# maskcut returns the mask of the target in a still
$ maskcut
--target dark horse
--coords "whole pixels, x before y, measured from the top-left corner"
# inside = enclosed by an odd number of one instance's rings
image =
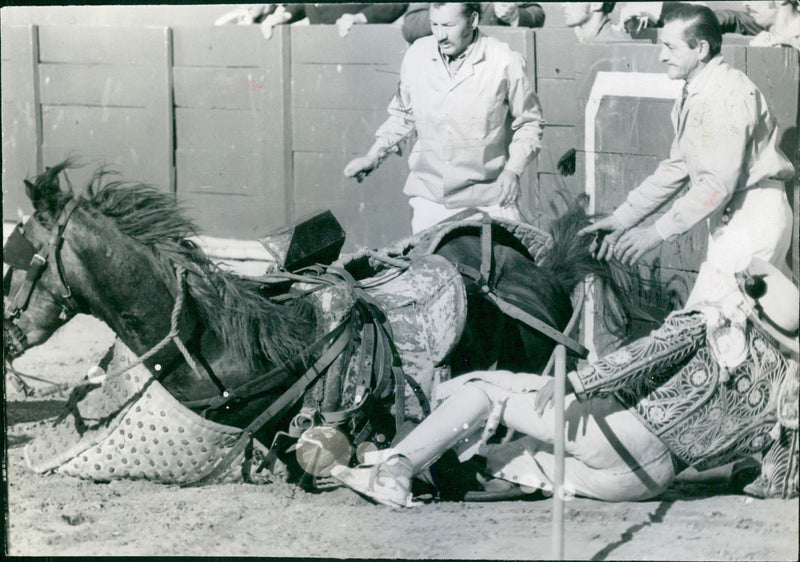
[[[185,271],[186,299],[177,321],[178,335],[197,365],[190,367],[175,344],[169,343],[146,360],[145,365],[172,395],[185,404],[198,403],[220,395],[221,389],[241,387],[257,373],[268,373],[302,355],[319,336],[315,308],[305,297],[284,299],[274,287],[220,270],[187,238],[196,233],[195,226],[181,214],[174,197],[149,186],[111,181],[101,169],[90,182],[83,197],[60,188],[59,176],[70,164],[69,160],[49,169],[25,185],[35,212],[18,233],[46,263],[16,264],[4,278],[4,291],[7,296],[3,327],[5,357],[12,360],[29,348],[45,343],[55,330],[78,313],[90,314],[105,322],[133,352],[141,357],[170,333],[173,309],[180,288],[175,269]],[[573,312],[569,294],[588,273],[610,280],[610,269],[588,255],[588,241],[575,234],[589,219],[577,206],[554,226],[552,246],[537,267],[523,245],[507,232],[495,227],[491,286],[498,295],[558,329],[562,330]],[[454,374],[491,365],[529,372],[541,371],[554,346],[554,341],[505,317],[482,296],[477,283],[468,283],[468,327],[451,358]],[[235,407],[205,413],[212,420],[244,428],[280,396],[296,380],[290,371],[278,369],[274,377]],[[437,252],[450,260],[480,271],[481,241],[478,233],[443,238]],[[284,416],[264,427],[266,441],[288,419]],[[502,329],[503,321],[512,329]]]

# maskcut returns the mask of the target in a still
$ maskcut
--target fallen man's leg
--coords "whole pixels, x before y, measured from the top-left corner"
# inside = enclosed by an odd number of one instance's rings
[[[394,447],[381,452],[382,460],[373,465],[351,469],[340,467],[332,472],[334,476],[356,491],[376,501],[389,505],[411,507],[410,479],[429,466],[447,450],[476,435],[476,430],[486,423],[491,413],[500,411],[500,423],[526,436],[510,443],[485,447],[480,452],[487,457],[487,467],[494,476],[534,488],[551,491],[554,468],[552,445],[554,433],[554,410],[550,404],[539,417],[535,410],[536,388],[541,387],[549,378],[503,372],[469,374],[470,380],[447,399],[426,419]],[[636,417],[613,398],[596,398],[580,404],[571,394],[567,399],[565,436],[566,440],[565,489],[579,495],[610,501],[632,501],[653,497],[667,488],[675,476],[671,454],[661,441],[642,425]],[[503,386],[503,378],[512,383]]]

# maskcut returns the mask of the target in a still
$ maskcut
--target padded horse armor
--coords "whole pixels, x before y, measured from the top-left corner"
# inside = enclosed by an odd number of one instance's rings
[[[95,481],[107,481],[121,479],[144,479],[173,484],[188,485],[242,481],[247,475],[243,468],[248,452],[243,448],[236,448],[244,431],[205,419],[183,406],[157,381],[143,365],[139,364],[128,371],[109,378],[98,388],[94,385],[88,387],[84,398],[71,401],[68,412],[62,415],[51,430],[26,446],[24,452],[26,462],[37,473],[52,471]],[[114,372],[136,361],[137,357],[118,340],[110,369]],[[267,451],[257,440],[253,440],[253,448]]]

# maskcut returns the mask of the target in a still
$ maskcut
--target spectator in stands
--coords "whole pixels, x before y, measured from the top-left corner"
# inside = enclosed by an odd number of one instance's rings
[[[224,14],[215,20],[214,25],[251,25],[257,23],[261,23],[267,16],[275,11],[278,5],[272,4],[248,4],[238,6],[233,10]]]
[[[584,229],[583,233],[598,233],[597,254],[599,259],[619,258],[623,263],[635,264],[645,253],[686,232],[702,221],[707,220],[711,234],[706,258],[686,306],[708,299],[713,301],[731,274],[757,257],[785,270],[785,258],[791,242],[792,214],[783,183],[794,178],[794,169],[779,147],[779,129],[763,95],[746,75],[728,65],[721,56],[722,35],[717,18],[708,7],[678,3],[666,16],[661,34],[661,60],[667,64],[667,75],[672,79],[685,81],[682,97],[676,101],[672,114],[676,134],[669,157],[660,164],[654,173],[628,194],[626,201],[609,216]],[[637,226],[688,185],[688,190],[659,218],[648,226]]]
[[[662,25],[661,15],[663,2],[626,2],[621,5],[619,20],[622,25],[630,35],[636,38],[637,34],[648,28],[661,27]]]
[[[307,18],[310,24],[336,24],[340,35],[344,37],[353,25],[367,23],[391,23],[401,17],[408,7],[407,3],[316,3],[286,4],[264,19],[260,27],[265,38],[270,39],[274,26],[294,23]]]
[[[610,14],[614,9],[616,2],[566,2],[562,4],[566,26],[573,28],[580,42],[610,42],[631,40],[625,31],[614,26],[610,18]]]
[[[760,23],[749,10],[724,9],[713,10],[720,23],[720,26],[723,33],[732,33],[750,36],[754,36],[766,30],[764,25]],[[758,4],[768,5],[774,2],[760,1]]]
[[[755,46],[789,46],[800,50],[800,2],[796,0],[786,0],[781,2],[770,1],[766,2],[744,2],[745,7],[756,23],[762,26],[764,30],[757,34],[749,44]]]
[[[480,25],[493,25],[534,28],[543,26],[545,19],[544,11],[538,3],[528,2],[482,2],[481,7]],[[428,3],[416,3],[410,5],[404,19],[402,30],[403,36],[409,44],[422,37],[431,35],[431,29],[429,16]]]
[[[631,37],[623,30],[613,25],[610,16],[615,7],[616,2],[566,2],[562,4],[566,26],[573,28],[580,43],[606,43],[630,41]],[[562,176],[569,176],[575,174],[576,160],[576,148],[570,148],[558,159],[557,168]]]
[[[520,190],[519,176],[539,151],[543,123],[540,105],[532,87],[523,57],[504,43],[484,35],[479,31],[480,3],[432,3],[430,9],[432,36],[422,38],[409,47],[402,62],[398,90],[388,108],[389,118],[376,132],[376,140],[367,153],[347,164],[343,174],[360,180],[376,169],[384,157],[416,130],[418,138],[409,158],[410,173],[404,188],[413,209],[412,230],[417,233],[466,208],[479,207],[493,216],[518,221],[522,218],[516,203]]]

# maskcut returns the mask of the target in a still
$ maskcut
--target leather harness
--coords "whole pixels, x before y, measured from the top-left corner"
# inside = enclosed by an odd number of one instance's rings
[[[492,221],[488,214],[482,212],[481,229],[481,264],[479,270],[463,264],[455,264],[460,274],[476,283],[479,287],[482,295],[496,305],[501,312],[537,331],[559,344],[563,345],[581,358],[586,358],[588,354],[588,349],[552,326],[533,316],[507,300],[500,297],[494,285],[494,272],[496,268],[492,268],[493,256],[492,235],[491,231]]]

